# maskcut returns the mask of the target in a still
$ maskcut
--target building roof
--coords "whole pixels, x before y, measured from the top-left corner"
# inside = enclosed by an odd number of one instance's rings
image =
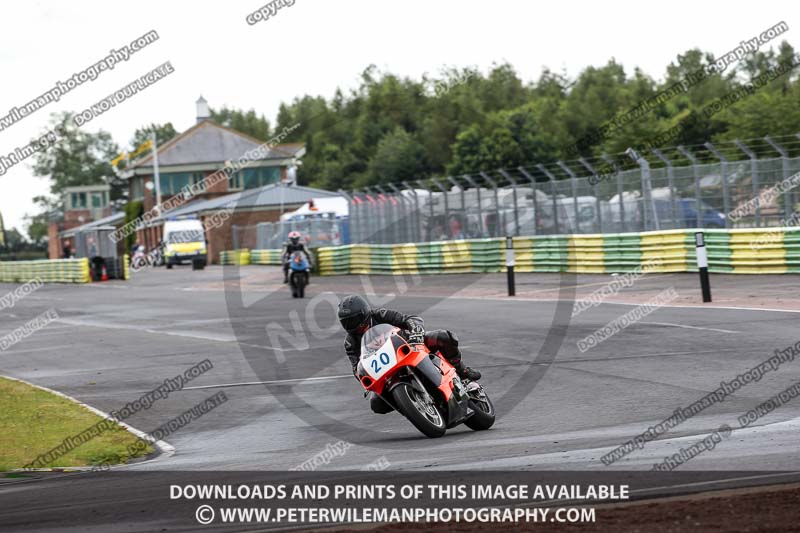
[[[72,237],[77,233],[83,231],[105,227],[115,227],[123,222],[125,218],[125,213],[120,211],[109,216],[60,232],[60,237]]]
[[[158,148],[158,162],[160,168],[178,166],[207,165],[217,168],[222,167],[226,161],[236,161],[249,151],[266,143],[250,136],[207,120],[203,120]],[[265,158],[258,160],[275,164],[279,161],[303,156],[305,146],[301,143],[289,143],[273,146]],[[152,172],[153,156],[152,152],[146,156],[130,165],[122,175],[127,178],[134,175]]]
[[[66,187],[63,190],[63,194],[67,194],[75,192],[86,192],[109,191],[111,189],[110,185],[106,183],[107,184],[100,184],[80,186]]]
[[[334,192],[296,185],[290,186],[275,183],[256,188],[242,191],[216,198],[189,203],[164,213],[162,218],[169,218],[196,214],[209,211],[214,211],[227,208],[246,209],[260,209],[273,207],[281,205],[301,205],[314,198],[341,196]]]
[[[349,215],[349,200],[342,196],[335,196],[331,197],[314,198],[314,205],[313,209],[308,201],[294,211],[284,214],[282,218],[288,220],[294,217],[300,217],[310,215],[333,213],[336,217],[344,217]]]

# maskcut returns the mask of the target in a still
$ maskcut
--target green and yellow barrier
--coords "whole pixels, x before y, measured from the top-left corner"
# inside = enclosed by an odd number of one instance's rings
[[[223,265],[249,265],[251,260],[250,251],[246,249],[241,250],[225,251],[220,252],[220,263]]]
[[[706,242],[709,249],[709,265],[711,271],[756,274],[779,274],[800,272],[800,228],[790,228],[706,230]]]
[[[0,261],[0,282],[11,283],[26,283],[33,280],[39,280],[46,283],[90,283],[89,261],[85,258],[78,259],[37,260],[29,261]]]
[[[250,264],[267,265],[281,265],[281,249],[263,249],[261,250],[250,250],[250,258],[249,260]]]
[[[513,242],[515,254],[515,268],[517,272],[561,272],[594,273],[626,272],[647,263],[649,272],[696,272],[696,260],[693,228],[635,233],[576,235],[543,235],[514,237]],[[505,239],[475,239],[467,240],[381,245],[359,244],[319,248],[317,258],[321,275],[364,274],[417,274],[505,272]],[[718,273],[755,274],[800,273],[800,228],[787,228],[757,229],[704,229],[710,271]],[[280,250],[241,250],[222,253],[226,264],[280,264]]]

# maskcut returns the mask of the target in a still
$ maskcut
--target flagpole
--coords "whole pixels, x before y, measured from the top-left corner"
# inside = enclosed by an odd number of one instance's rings
[[[284,210],[284,190],[285,184],[283,179],[279,178],[280,192],[280,214],[281,220]],[[290,171],[290,167],[287,167],[286,172],[286,182],[290,182],[292,178],[289,176]]]
[[[162,201],[160,183],[160,179],[158,157],[157,153],[158,149],[155,128],[152,132],[152,145],[154,164],[154,173],[156,196],[156,201],[159,217],[162,213],[161,208]]]

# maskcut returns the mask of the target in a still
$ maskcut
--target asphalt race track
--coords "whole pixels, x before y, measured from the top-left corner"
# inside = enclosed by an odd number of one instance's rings
[[[313,278],[305,300],[292,300],[276,267],[214,267],[194,272],[187,267],[138,273],[129,281],[78,286],[47,285],[8,309],[0,310],[0,337],[53,307],[61,318],[0,354],[0,373],[61,391],[103,411],[115,410],[206,358],[215,366],[179,391],[125,421],[147,433],[222,390],[229,401],[165,439],[175,450],[145,462],[118,468],[119,472],[202,471],[287,471],[342,440],[351,445],[318,470],[348,472],[378,461],[390,470],[487,470],[642,471],[727,424],[735,430],[714,449],[701,454],[680,470],[757,472],[732,476],[737,484],[756,484],[790,479],[784,472],[800,470],[798,439],[800,400],[791,401],[741,430],[736,418],[800,379],[800,362],[789,361],[608,467],[599,460],[604,454],[691,403],[798,341],[798,283],[781,276],[712,276],[715,304],[701,305],[696,274],[656,274],[646,276],[605,303],[571,317],[572,302],[613,279],[607,275],[517,275],[517,298],[505,297],[505,275],[457,275],[395,278],[375,276]],[[424,316],[427,328],[450,328],[458,334],[467,363],[481,370],[499,416],[493,430],[477,433],[459,425],[440,440],[425,439],[400,415],[372,415],[342,351],[342,335],[335,322],[333,301],[347,292],[370,292],[375,303]],[[57,517],[69,512],[56,498],[35,499],[35,491],[48,491],[96,474],[39,474],[28,480],[0,481],[0,525],[22,524],[36,515],[30,531],[62,525]],[[578,341],[670,287],[679,297],[583,353]],[[157,507],[164,494],[148,494],[141,486],[135,501]],[[122,514],[117,523],[124,530],[147,529],[141,521]],[[672,483],[649,494],[676,492]],[[0,285],[0,295],[15,288],[11,285]]]

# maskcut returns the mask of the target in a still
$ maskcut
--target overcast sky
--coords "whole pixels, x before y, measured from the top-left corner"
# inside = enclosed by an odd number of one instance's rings
[[[720,55],[778,22],[785,21],[791,29],[781,37],[796,46],[800,11],[795,0],[765,2],[675,0],[669,3],[572,1],[542,2],[515,0],[297,0],[265,21],[249,26],[245,16],[266,4],[258,1],[138,0],[134,2],[83,1],[18,1],[1,3],[0,60],[0,116],[40,95],[50,87],[97,62],[113,48],[117,49],[154,28],[161,39],[92,81],[85,82],[60,99],[0,132],[0,155],[6,155],[44,130],[51,112],[82,110],[168,60],[176,72],[84,126],[88,131],[107,130],[121,146],[127,145],[135,129],[147,123],[171,121],[179,132],[195,123],[195,101],[201,93],[212,107],[227,106],[263,112],[273,124],[279,103],[307,93],[331,98],[336,87],[354,88],[363,69],[373,63],[383,70],[414,77],[439,73],[443,67],[475,66],[485,73],[493,63],[510,62],[526,81],[537,79],[543,67],[574,76],[588,65],[601,66],[613,56],[630,74],[636,65],[655,78],[663,79],[665,66],[679,54],[694,46]],[[48,180],[33,176],[29,159],[0,176],[0,209],[7,227],[23,227],[23,215],[36,211],[31,197],[49,192]]]

